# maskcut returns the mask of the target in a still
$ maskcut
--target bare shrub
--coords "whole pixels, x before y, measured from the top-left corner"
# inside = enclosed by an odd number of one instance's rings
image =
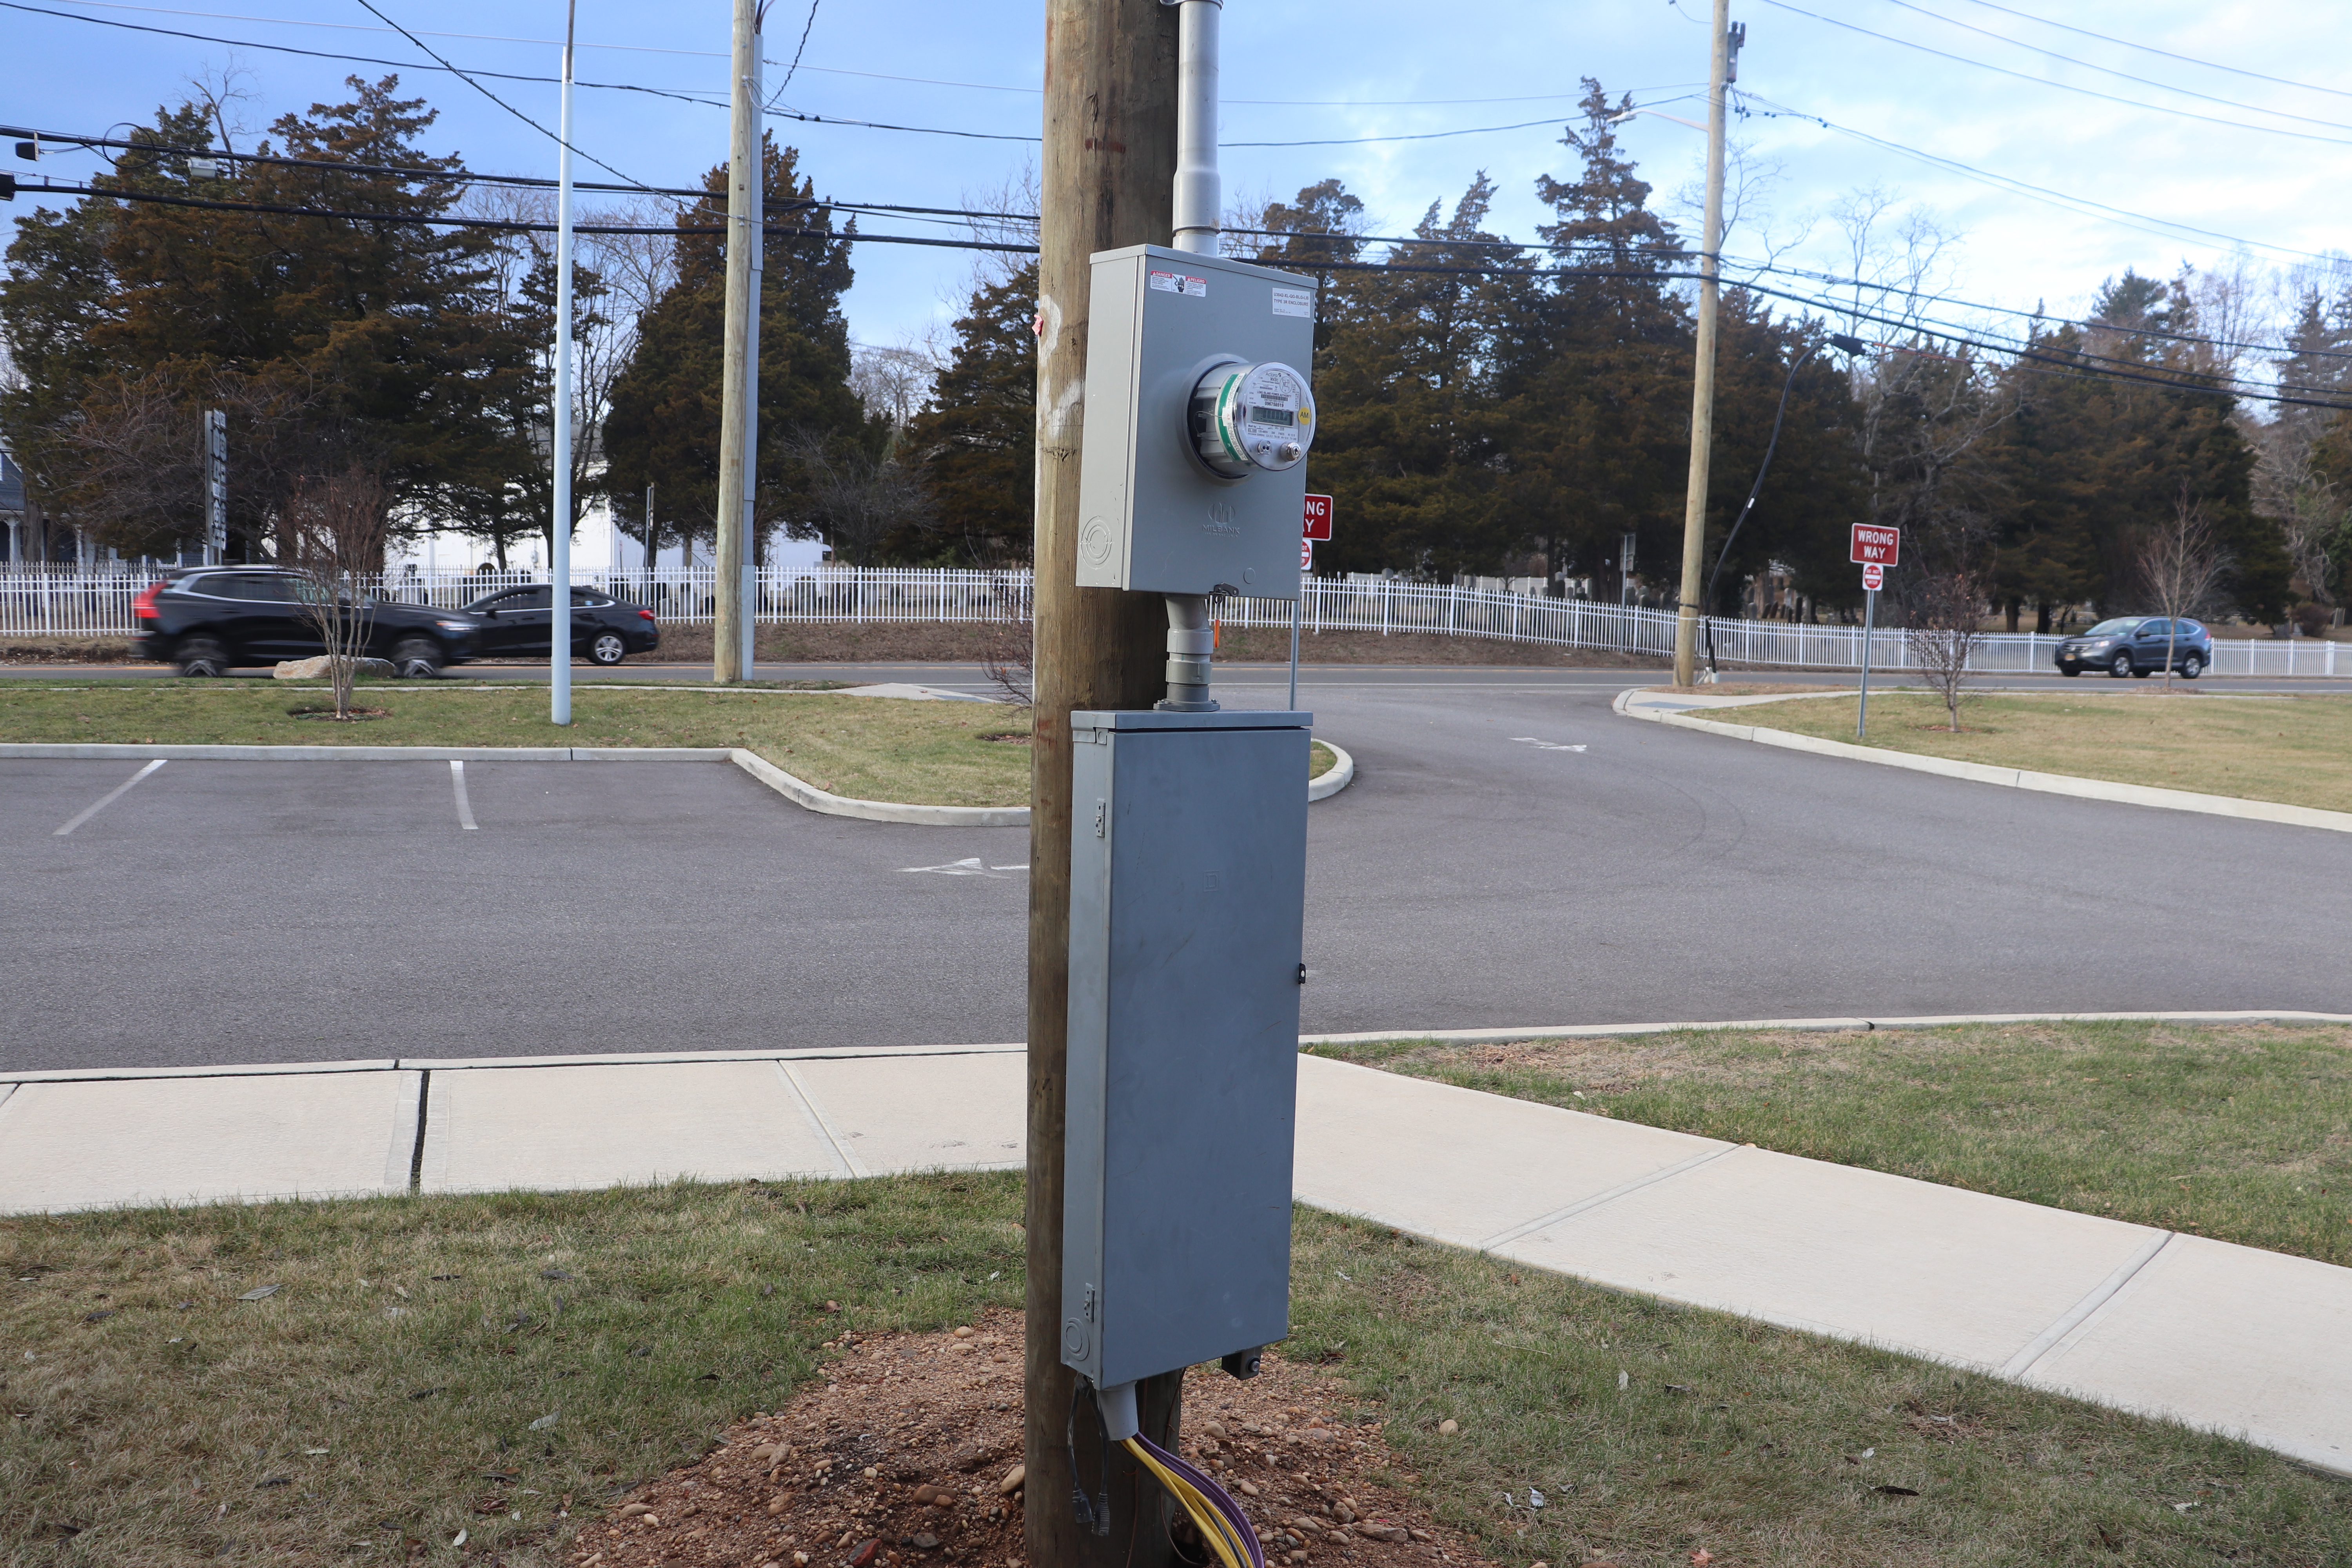
[[[1904,633],[1912,660],[1928,685],[1944,700],[1951,732],[1960,731],[1959,708],[1969,675],[1971,658],[1981,640],[1985,599],[1983,585],[1974,573],[1957,567],[1943,571],[1923,573],[1915,577],[1908,598],[1909,622]]]
[[[383,569],[392,496],[380,473],[355,464],[341,472],[301,481],[290,496],[285,516],[286,562],[298,574],[297,591],[300,616],[318,633],[328,657],[337,719],[349,719],[355,661],[365,656],[373,632],[373,602],[363,586],[366,579]]]
[[[1026,707],[1032,702],[1034,689],[1033,656],[1034,643],[1030,594],[1025,584],[1008,575],[992,580],[992,616],[982,624],[980,634],[980,661],[982,673],[1011,702]]]
[[[2192,499],[2185,480],[2178,489],[2171,519],[2143,530],[2134,560],[2143,593],[2168,622],[2164,677],[2167,689],[2171,686],[2180,617],[2208,615],[2217,603],[2231,563],[2229,554],[2220,547],[2201,502]]]

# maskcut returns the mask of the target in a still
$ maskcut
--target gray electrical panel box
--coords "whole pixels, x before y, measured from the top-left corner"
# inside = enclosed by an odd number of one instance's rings
[[[1062,1360],[1103,1388],[1278,1342],[1286,1335],[1310,714],[1285,711],[1072,713],[1074,784]]]
[[[1313,405],[1305,385],[1312,357],[1316,282],[1307,276],[1155,247],[1135,247],[1093,255],[1076,584],[1181,595],[1227,591],[1282,600],[1297,598],[1307,447],[1312,437]],[[1194,417],[1194,396],[1219,368],[1267,372],[1246,389],[1277,388],[1272,396],[1247,395],[1238,383],[1223,412],[1277,422],[1229,428],[1231,445],[1223,447]],[[1202,457],[1232,458],[1225,472]]]

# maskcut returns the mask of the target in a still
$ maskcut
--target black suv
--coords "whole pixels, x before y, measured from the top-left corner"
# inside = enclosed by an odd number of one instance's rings
[[[2055,665],[2062,675],[2074,678],[2088,668],[2105,668],[2113,678],[2145,677],[2166,667],[2168,649],[2172,665],[2184,678],[2194,679],[2212,664],[2212,642],[2210,633],[2197,621],[2183,619],[2126,617],[2104,621],[2080,635],[2065,638],[2055,650]]]
[[[294,573],[265,567],[215,567],[178,571],[140,592],[133,604],[141,629],[132,645],[137,657],[176,664],[184,677],[224,677],[235,668],[321,655],[325,650],[320,635],[303,612],[302,598],[312,591],[309,579]],[[443,667],[478,658],[480,621],[467,614],[370,598],[367,602],[367,656],[388,659],[401,677],[432,677]]]
[[[549,657],[551,651],[553,598],[551,587],[543,584],[506,589],[472,600],[463,612],[481,621],[477,655],[487,658]],[[572,587],[571,625],[572,653],[604,667],[620,663],[628,654],[651,652],[658,646],[659,631],[653,610],[617,600],[593,588]]]

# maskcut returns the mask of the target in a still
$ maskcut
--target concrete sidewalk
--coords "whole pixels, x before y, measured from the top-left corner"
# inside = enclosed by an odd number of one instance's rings
[[[1296,1191],[1300,1201],[1597,1283],[1937,1360],[2242,1437],[2332,1472],[2352,1475],[2352,1269],[1302,1057]],[[845,1177],[939,1169],[1019,1169],[1023,1163],[1024,1050],[1012,1045],[862,1051],[467,1060],[398,1059],[310,1067],[28,1074],[0,1079],[0,1212],[57,1211],[125,1204],[603,1186],[681,1178]]]

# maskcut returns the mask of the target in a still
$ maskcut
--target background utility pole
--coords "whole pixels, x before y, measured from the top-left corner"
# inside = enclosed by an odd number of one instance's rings
[[[1726,134],[1726,90],[1734,45],[1728,16],[1729,0],[1714,0],[1703,237],[1690,451],[1674,668],[1675,684],[1688,687],[1695,679],[1698,618],[1705,609],[1701,603],[1716,362]]]
[[[758,262],[763,243],[760,214],[764,178],[761,119],[760,25],[757,0],[734,0],[726,270],[721,446],[716,523],[713,647],[715,681],[730,683],[743,679],[740,571],[745,561],[746,522],[756,489]]]
[[[1156,1488],[1137,1484],[1125,1449],[1115,1448],[1108,1485],[1095,1474],[1090,1410],[1077,1415],[1089,1491],[1110,1494],[1110,1533],[1096,1536],[1075,1522],[1066,1432],[1075,1375],[1060,1363],[1072,765],[1067,715],[1073,710],[1149,707],[1164,693],[1166,621],[1160,596],[1076,586],[1079,458],[1092,252],[1171,239],[1176,152],[1176,9],[1129,0],[1047,0],[1038,328],[1033,779],[1028,991],[1025,1386],[1026,1543],[1030,1568],[1157,1568],[1170,1558],[1165,1531],[1139,1529],[1137,1507],[1157,1508]],[[1140,1390],[1145,1434],[1164,1437],[1176,1389],[1158,1378]]]

